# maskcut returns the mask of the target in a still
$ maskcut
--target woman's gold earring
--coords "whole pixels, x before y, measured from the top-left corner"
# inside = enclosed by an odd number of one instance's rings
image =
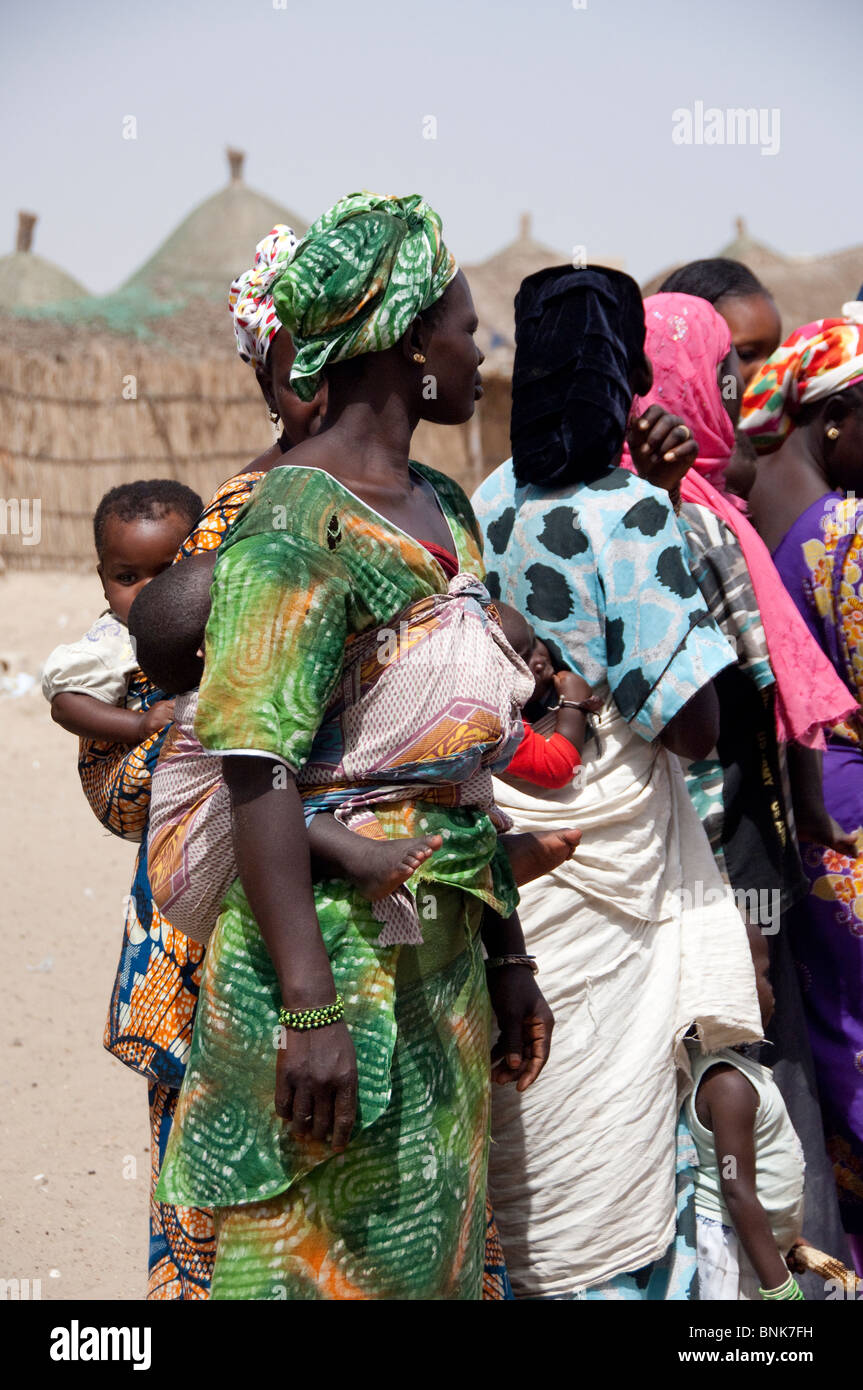
[[[269,409],[269,415],[272,422],[275,425],[279,423],[280,417],[278,411],[274,409]]]
[[[422,364],[426,362],[426,358],[425,355],[418,351],[413,353],[413,361],[419,364]]]
[[[829,426],[826,431],[826,437],[830,440],[835,442],[839,438],[840,432],[836,426]]]

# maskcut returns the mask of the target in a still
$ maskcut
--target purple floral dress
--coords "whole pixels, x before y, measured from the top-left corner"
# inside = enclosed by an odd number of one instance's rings
[[[852,1236],[863,1237],[863,852],[852,859],[810,844],[801,848],[810,886],[809,898],[796,912],[793,941],[808,1019],[828,1148],[834,1166],[844,1227]],[[863,501],[830,492],[803,512],[772,555],[781,576],[813,635],[858,701],[863,697]],[[863,722],[856,717],[833,728],[824,757],[824,790],[827,809],[848,833],[863,827]]]

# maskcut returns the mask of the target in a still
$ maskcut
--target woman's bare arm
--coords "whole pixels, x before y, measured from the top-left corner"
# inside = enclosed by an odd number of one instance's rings
[[[313,895],[309,846],[301,800],[292,776],[274,776],[285,769],[266,758],[254,756],[230,756],[223,759],[223,773],[231,794],[233,834],[239,877],[278,976],[283,1005],[292,1010],[303,1010],[335,1002],[336,992],[332,972],[318,922]],[[356,1117],[357,1073],[354,1046],[344,1020],[322,1028],[299,1032],[286,1027],[277,1060],[276,1112],[291,1123],[294,1133],[324,1140],[331,1134],[334,1151],[345,1149]]]
[[[661,742],[670,751],[689,760],[698,760],[708,757],[715,746],[719,735],[719,702],[712,680],[699,690],[668,723],[660,736]]]

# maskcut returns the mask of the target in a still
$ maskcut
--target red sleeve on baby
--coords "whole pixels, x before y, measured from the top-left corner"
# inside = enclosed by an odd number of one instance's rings
[[[525,723],[525,736],[507,768],[507,773],[547,789],[561,789],[571,781],[575,770],[581,763],[579,752],[568,739],[555,731],[547,740],[530,725]]]

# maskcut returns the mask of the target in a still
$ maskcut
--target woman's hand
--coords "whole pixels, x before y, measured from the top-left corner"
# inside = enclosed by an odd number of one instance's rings
[[[322,1143],[332,1136],[333,1152],[342,1152],[347,1146],[356,1118],[358,1081],[355,1050],[349,1031],[342,1020],[324,1027],[306,1030],[285,1028],[280,1031],[280,1044],[276,1072],[275,1108],[278,1115],[291,1123],[292,1132],[299,1137],[310,1137]]]
[[[627,435],[632,461],[639,474],[652,484],[668,492],[676,488],[697,458],[698,447],[690,429],[681,418],[664,411],[660,405],[654,403],[631,425]]]
[[[859,852],[858,845],[861,831],[849,832],[844,831],[835,818],[828,814],[825,809],[820,815],[811,814],[807,815],[796,814],[796,825],[798,841],[821,845],[845,857],[856,858]]]
[[[845,857],[855,859],[860,852],[859,843],[861,828],[846,832],[828,812],[824,802],[823,785],[823,751],[791,743],[787,747],[788,766],[795,822],[798,841],[821,845]]]
[[[524,1091],[537,1079],[548,1059],[554,1022],[553,1015],[530,969],[522,964],[496,966],[487,972],[488,986],[492,1005],[500,1030],[500,1037],[492,1052],[494,1078],[498,1084],[508,1084],[515,1080],[518,1093]]]

